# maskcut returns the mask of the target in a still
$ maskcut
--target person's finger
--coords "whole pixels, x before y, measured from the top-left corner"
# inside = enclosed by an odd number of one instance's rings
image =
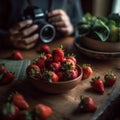
[[[9,31],[11,34],[15,34],[19,32],[19,30],[20,30],[28,25],[32,24],[32,20],[27,20],[20,22],[14,26],[14,27],[9,30]]]
[[[35,34],[27,38],[24,38],[23,40],[25,45],[28,45],[32,43],[37,41],[39,37],[39,35],[37,34]]]
[[[36,31],[38,29],[38,25],[34,25],[21,31],[21,36],[23,37],[28,36],[32,33]]]
[[[49,18],[50,17],[58,15],[62,15],[66,14],[63,10],[59,9],[55,9],[57,10],[54,10],[48,13]]]
[[[66,23],[62,21],[58,22],[52,22],[53,25],[57,27],[67,27],[67,23]]]

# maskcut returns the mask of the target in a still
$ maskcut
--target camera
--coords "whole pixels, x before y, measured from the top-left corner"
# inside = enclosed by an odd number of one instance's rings
[[[42,42],[47,43],[48,43],[54,40],[54,39],[56,35],[56,31],[54,26],[48,22],[47,18],[48,18],[47,12],[48,14],[48,12],[36,6],[29,6],[24,10],[22,20],[28,19],[32,19],[33,20],[33,24],[37,24],[39,26],[37,31],[35,32],[38,32],[39,36],[39,38]]]

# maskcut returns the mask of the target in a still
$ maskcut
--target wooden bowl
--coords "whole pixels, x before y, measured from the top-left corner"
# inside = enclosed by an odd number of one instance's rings
[[[82,37],[84,38],[77,38],[77,42],[79,40],[81,45],[89,49],[98,51],[107,52],[120,52],[120,42],[104,42],[97,40],[86,37]]]
[[[76,78],[72,80],[61,81],[57,82],[51,82],[53,83],[49,82],[43,81],[33,77],[29,76],[29,79],[33,86],[39,90],[44,92],[51,93],[63,93],[72,89],[79,84],[82,78],[83,72],[81,67],[79,66],[78,65],[79,76]]]

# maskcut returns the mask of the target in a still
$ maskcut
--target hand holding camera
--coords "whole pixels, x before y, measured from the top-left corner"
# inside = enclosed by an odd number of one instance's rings
[[[17,48],[24,49],[29,49],[35,46],[37,42],[37,40],[39,36],[37,33],[36,33],[31,36],[29,35],[34,32],[38,29],[38,26],[36,25],[32,25],[33,21],[31,20],[25,20],[21,22],[20,22],[14,26],[14,27],[9,30],[9,39],[8,37],[9,41],[9,45],[10,44],[15,47]],[[31,25],[33,26],[27,28],[27,26],[28,26]],[[24,28],[26,29],[23,29]]]
[[[68,16],[65,12],[66,11],[64,11],[61,9],[58,9],[54,10],[48,13],[50,14],[48,14],[49,18],[48,21],[53,25],[54,25],[58,32],[62,33],[65,37],[66,36],[73,34],[74,30],[73,25],[72,25]]]

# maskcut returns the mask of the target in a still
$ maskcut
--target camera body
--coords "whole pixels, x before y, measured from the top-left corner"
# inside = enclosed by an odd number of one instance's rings
[[[54,40],[54,39],[56,35],[56,31],[54,26],[48,22],[47,17],[48,19],[47,12],[48,11],[45,11],[42,9],[36,6],[28,6],[24,11],[22,19],[24,20],[28,19],[32,19],[33,20],[33,24],[37,24],[39,26],[37,31],[35,32],[38,32],[39,36],[39,38],[42,42],[47,43],[48,43]]]

